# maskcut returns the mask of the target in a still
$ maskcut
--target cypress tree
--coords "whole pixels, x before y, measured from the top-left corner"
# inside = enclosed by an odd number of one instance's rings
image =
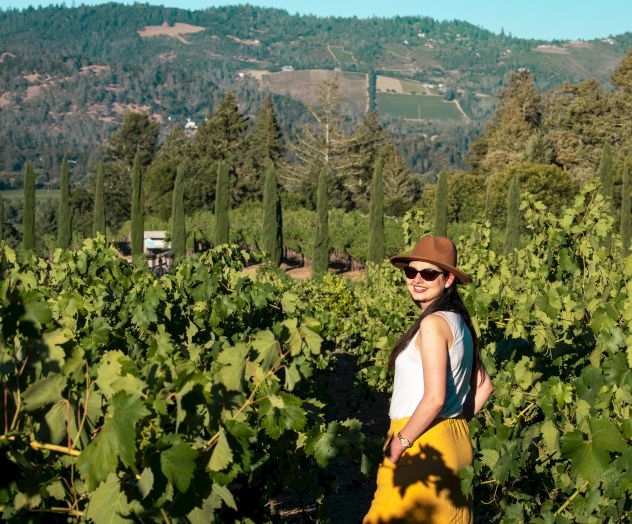
[[[144,256],[144,205],[142,181],[142,173],[140,152],[136,154],[133,165],[132,188],[131,217],[131,237],[132,257],[135,265],[141,267],[145,267]]]
[[[218,164],[217,171],[217,176],[215,202],[215,245],[226,244],[229,242],[229,219],[228,215],[229,207],[229,164],[223,161]]]
[[[23,247],[25,251],[33,251],[35,247],[35,177],[32,164],[28,161],[25,168],[24,187],[24,199],[23,222]]]
[[[374,165],[370,204],[369,221],[369,230],[368,253],[367,260],[377,264],[381,263],[384,258],[384,246],[385,242],[384,223],[384,208],[382,176],[383,166],[383,158],[378,158]]]
[[[613,198],[613,167],[612,150],[609,143],[605,142],[603,147],[598,173],[600,184],[600,191],[606,202],[608,211],[614,215]],[[611,251],[612,247],[612,234],[609,232],[604,240],[604,244],[608,251]]]
[[[629,166],[629,160],[626,160],[624,164],[622,176],[622,187],[621,210],[621,215],[620,232],[622,244],[622,253],[623,257],[627,257],[629,254],[632,231],[631,189]]]
[[[69,175],[67,159],[64,157],[61,167],[60,196],[57,220],[58,224],[58,247],[62,249],[69,249],[71,245],[71,217],[70,200]]]
[[[313,278],[320,278],[326,273],[328,268],[329,248],[328,217],[328,198],[327,191],[328,169],[325,167],[321,169],[319,176],[317,192],[317,225],[313,252],[312,275]]]
[[[598,173],[600,182],[601,192],[605,199],[609,201],[610,205],[612,205],[613,195],[613,167],[612,150],[610,144],[606,142],[603,147]]]
[[[184,188],[183,184],[184,172],[184,164],[179,164],[173,190],[172,217],[172,235],[171,244],[175,262],[179,261],[186,255],[186,230],[184,204]]]
[[[510,184],[507,196],[507,207],[506,224],[504,250],[504,254],[508,255],[519,247],[520,235],[520,189],[518,176],[514,175]]]
[[[262,247],[267,253],[270,261],[277,266],[281,263],[282,249],[282,214],[281,203],[277,181],[276,168],[270,160],[266,173],[263,198],[263,214]]]
[[[99,233],[106,234],[106,222],[104,202],[104,167],[103,163],[100,163],[97,169],[94,204],[92,233],[94,237]]]
[[[447,169],[444,168],[439,174],[436,186],[434,212],[434,227],[433,234],[437,236],[447,236],[447,218],[448,196],[448,174]]]
[[[0,195],[0,241],[5,239],[4,238],[4,200]]]

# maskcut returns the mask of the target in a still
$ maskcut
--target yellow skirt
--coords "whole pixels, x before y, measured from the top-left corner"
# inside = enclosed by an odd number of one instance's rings
[[[385,458],[379,467],[377,477],[377,488],[369,511],[363,520],[363,524],[374,524],[417,523],[432,524],[447,523],[470,524],[474,521],[470,500],[461,491],[458,470],[472,463],[473,454],[467,422],[462,418],[442,419],[436,422],[414,442],[412,448],[406,449],[396,465]],[[391,440],[405,425],[409,418],[392,420],[384,450],[388,446]]]

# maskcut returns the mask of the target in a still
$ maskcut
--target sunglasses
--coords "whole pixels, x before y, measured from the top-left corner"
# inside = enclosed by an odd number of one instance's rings
[[[404,266],[403,270],[407,278],[412,280],[419,274],[424,281],[431,282],[435,280],[438,276],[445,273],[444,271],[440,271],[430,268],[426,268],[419,270],[411,266]]]

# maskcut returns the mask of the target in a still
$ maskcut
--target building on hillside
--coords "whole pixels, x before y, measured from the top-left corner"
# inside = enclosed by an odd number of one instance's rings
[[[198,126],[197,126],[196,122],[187,117],[187,122],[185,123],[184,130],[188,135],[194,135],[197,131]]]

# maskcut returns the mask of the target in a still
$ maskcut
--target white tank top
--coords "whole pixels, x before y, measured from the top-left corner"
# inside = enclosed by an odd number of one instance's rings
[[[473,361],[473,339],[462,316],[454,312],[440,311],[432,314],[439,314],[449,323],[453,337],[453,343],[448,352],[446,395],[444,406],[438,416],[444,418],[454,418],[462,414],[464,402],[468,393]],[[424,391],[423,370],[421,354],[415,343],[420,332],[417,332],[406,347],[396,358],[395,365],[394,384],[389,413],[390,419],[397,419],[410,417],[423,397]]]

